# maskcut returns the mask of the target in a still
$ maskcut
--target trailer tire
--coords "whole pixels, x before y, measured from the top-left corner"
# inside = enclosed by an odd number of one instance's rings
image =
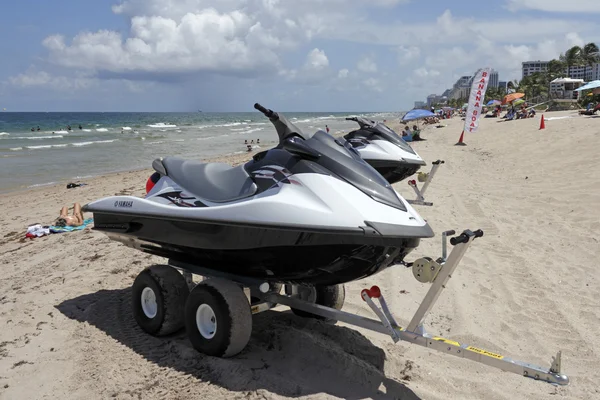
[[[345,288],[343,284],[337,284],[339,285],[323,286],[315,286],[316,294],[316,299],[315,303],[326,307],[333,308],[337,310],[341,310],[343,306],[345,298]],[[316,315],[302,310],[291,308],[292,311],[295,315],[306,318],[313,318],[319,320],[333,323],[337,322],[337,320]]]
[[[187,334],[192,346],[201,353],[212,356],[225,358],[235,356],[244,349],[250,339],[252,328],[252,315],[249,302],[242,288],[234,282],[215,278],[211,278],[200,283],[191,291],[186,303],[184,316]]]
[[[141,272],[134,281],[132,287],[132,309],[135,320],[142,330],[152,335],[159,336],[167,335],[176,332],[184,326],[183,311],[189,292],[185,279],[176,269],[167,265],[152,265]]]

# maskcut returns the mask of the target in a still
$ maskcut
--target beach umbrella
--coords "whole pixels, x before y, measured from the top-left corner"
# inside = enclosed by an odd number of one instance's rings
[[[421,109],[413,109],[405,114],[402,119],[401,121],[408,121],[415,120],[423,118],[432,117],[436,115],[430,111]]]
[[[502,103],[498,100],[490,100],[486,105],[488,106],[501,104]]]
[[[513,93],[506,95],[503,99],[502,104],[505,104],[513,101],[520,98],[524,97],[526,95],[523,93]]]
[[[600,87],[600,80],[596,80],[588,83],[587,84],[576,89],[575,90],[575,91],[579,91],[598,88]]]

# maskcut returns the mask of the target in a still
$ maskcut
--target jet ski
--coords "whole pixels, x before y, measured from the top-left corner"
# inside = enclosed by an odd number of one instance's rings
[[[82,210],[93,213],[94,228],[114,240],[141,251],[211,270],[271,282],[305,285],[334,285],[361,279],[403,262],[405,256],[418,246],[421,238],[431,238],[435,235],[427,223],[353,147],[321,130],[307,137],[281,114],[265,108],[257,103],[254,107],[267,116],[276,129],[279,139],[278,146],[257,154],[247,163],[235,167],[222,163],[206,163],[174,157],[157,158],[153,161],[154,177],[145,198],[130,196],[111,196],[86,204]]]
[[[426,162],[414,151],[409,144],[405,141],[394,131],[383,123],[377,122],[360,117],[350,117],[345,119],[359,123],[360,128],[350,132],[344,137],[359,153],[362,158],[373,167],[391,184],[401,181],[416,173],[421,167],[426,165]]]

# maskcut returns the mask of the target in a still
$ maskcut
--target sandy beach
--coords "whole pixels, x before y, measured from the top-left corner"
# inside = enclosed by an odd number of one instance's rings
[[[196,353],[183,332],[159,339],[146,334],[136,325],[130,310],[130,284],[144,267],[166,261],[125,247],[90,229],[25,240],[26,227],[35,223],[52,224],[61,207],[117,194],[142,196],[151,169],[110,175],[86,180],[87,186],[67,190],[64,184],[0,195],[1,222],[4,229],[0,237],[0,399],[200,399],[327,399],[332,398],[355,399],[585,399],[600,398],[600,270],[596,263],[600,256],[600,155],[600,118],[583,117],[574,112],[546,113],[546,130],[539,130],[540,118],[503,122],[495,118],[481,119],[479,132],[465,135],[466,147],[455,146],[462,129],[460,117],[442,121],[443,127],[427,126],[421,135],[428,140],[411,144],[426,161],[445,160],[426,195],[433,207],[415,206],[436,232],[436,238],[425,240],[408,258],[441,255],[441,231],[481,228],[486,235],[473,243],[427,320],[427,332],[546,367],[558,350],[563,350],[563,372],[571,378],[570,386],[557,387],[403,342],[395,343],[387,336],[338,323],[333,325],[296,317],[283,306],[255,316],[252,338],[246,349],[234,359],[219,359]],[[360,297],[361,289],[379,284],[399,323],[405,327],[429,287],[416,281],[410,270],[397,266],[372,277],[346,285],[345,311],[376,318]],[[415,195],[404,181],[395,188],[408,199]],[[236,164],[246,161],[248,153],[220,160]],[[389,124],[400,132],[399,124]]]

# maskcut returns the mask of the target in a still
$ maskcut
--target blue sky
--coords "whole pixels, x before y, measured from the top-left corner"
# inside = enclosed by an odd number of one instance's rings
[[[491,66],[499,71],[501,80],[520,79],[521,61],[555,58],[568,47],[593,41],[600,44],[600,8],[595,0],[500,0],[489,2],[466,0],[452,2],[432,0],[100,0],[89,2],[71,0],[3,2],[0,14],[0,108],[15,111],[235,111],[250,111],[256,101],[284,111],[398,111],[412,108],[413,102],[450,87],[459,76],[472,74],[478,67]]]

